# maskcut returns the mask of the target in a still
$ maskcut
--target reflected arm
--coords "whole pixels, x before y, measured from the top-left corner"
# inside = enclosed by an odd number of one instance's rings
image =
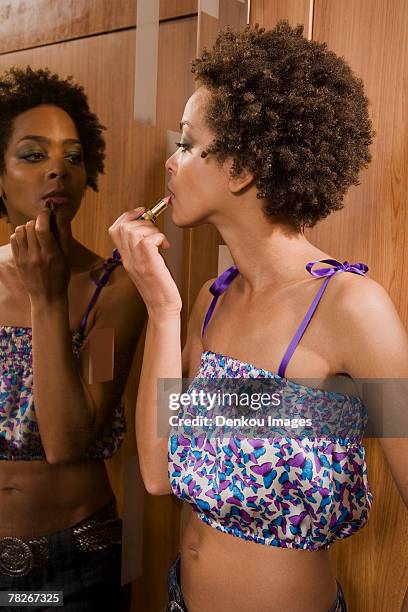
[[[35,407],[38,425],[46,458],[49,463],[67,463],[78,460],[97,436],[113,408],[120,400],[131,365],[136,343],[144,324],[145,312],[142,300],[122,269],[118,268],[113,275],[115,281],[105,287],[97,303],[94,321],[91,328],[115,328],[115,359],[113,380],[95,384],[88,385],[88,359],[83,352],[79,358],[75,357],[72,350],[72,339],[69,323],[68,298],[49,303],[39,300],[33,301],[31,308],[33,335],[33,367]]]

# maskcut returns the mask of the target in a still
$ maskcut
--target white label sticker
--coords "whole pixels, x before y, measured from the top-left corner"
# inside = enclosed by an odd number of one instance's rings
[[[213,17],[218,20],[219,18],[219,0],[199,0],[199,11],[201,11]]]
[[[159,28],[159,0],[138,0],[137,5],[136,42],[135,75],[134,106],[134,120],[156,126],[156,119],[157,80],[158,58]]]

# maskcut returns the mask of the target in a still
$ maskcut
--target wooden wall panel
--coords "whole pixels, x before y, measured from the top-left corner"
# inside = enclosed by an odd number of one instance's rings
[[[132,27],[136,25],[136,0],[76,0],[72,1],[62,0],[0,0],[0,53],[4,53],[73,39],[109,31]],[[160,20],[164,20],[197,13],[197,0],[160,0]]]
[[[408,326],[408,272],[403,265],[408,256],[408,245],[406,239],[408,228],[408,211],[406,205],[408,194],[408,125],[406,119],[408,92],[408,48],[406,44],[408,31],[408,6],[405,0],[329,0],[315,0],[314,17],[314,39],[327,42],[330,49],[344,56],[356,73],[363,79],[366,91],[371,103],[371,113],[377,134],[372,148],[373,160],[369,168],[361,174],[361,186],[351,189],[346,197],[344,210],[336,213],[307,233],[311,240],[325,251],[342,260],[367,262],[370,269],[370,276],[381,283],[390,293],[405,325]],[[398,612],[408,583],[408,513],[397,491],[377,440],[366,440],[368,471],[374,498],[372,514],[366,528],[357,536],[336,545],[334,552],[339,577],[343,584],[353,612]]]
[[[33,68],[48,67],[63,76],[71,74],[85,87],[91,107],[108,128],[105,134],[107,145],[106,175],[100,177],[99,194],[88,191],[73,225],[73,232],[76,238],[105,257],[111,253],[113,247],[106,229],[123,211],[138,205],[152,205],[164,192],[166,177],[164,166],[166,156],[166,130],[178,130],[185,102],[194,90],[193,78],[190,72],[190,64],[196,52],[197,17],[161,22],[159,40],[159,63],[157,109],[157,127],[134,123],[133,119],[134,64],[135,60],[135,29],[116,32],[4,55],[0,55],[0,72],[13,65],[26,66],[29,62]],[[134,584],[134,611],[156,612],[165,605],[166,594],[166,580],[168,569],[178,550],[180,505],[172,496],[154,498],[145,494],[143,574]],[[139,345],[126,394],[126,409],[128,433],[121,451],[108,462],[109,475],[116,494],[122,499],[121,466],[124,457],[135,453],[134,410],[138,376],[143,348]],[[2,222],[2,243],[8,239],[8,228]]]
[[[272,29],[280,19],[287,19],[292,26],[303,24],[305,35],[307,34],[308,30],[309,12],[311,0],[252,0],[251,5],[251,24],[258,23],[267,29]]]

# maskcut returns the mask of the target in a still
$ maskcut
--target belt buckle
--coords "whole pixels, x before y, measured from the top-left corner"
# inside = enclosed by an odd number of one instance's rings
[[[27,543],[20,539],[15,537],[5,537],[0,539],[0,572],[9,576],[25,576],[30,572],[33,566],[34,557],[31,549]]]
[[[168,605],[167,612],[184,612],[184,608],[178,603],[175,601],[171,601]]]

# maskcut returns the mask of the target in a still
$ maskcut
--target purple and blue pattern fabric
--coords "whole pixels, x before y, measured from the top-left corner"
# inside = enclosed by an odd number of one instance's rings
[[[314,408],[322,417],[332,418],[337,415],[346,421],[348,434],[344,436],[306,437],[288,437],[284,436],[249,438],[239,434],[229,435],[214,435],[214,431],[196,433],[194,428],[179,426],[171,431],[169,442],[169,478],[174,494],[188,503],[201,520],[215,529],[245,540],[273,546],[314,551],[327,548],[336,540],[351,536],[365,525],[368,519],[373,497],[369,487],[365,455],[362,439],[367,421],[366,408],[359,397],[300,385],[283,377],[288,360],[279,369],[279,374],[233,358],[207,350],[202,353],[199,369],[187,392],[202,388],[204,380],[248,378],[259,379],[272,379],[287,404],[298,410],[306,398],[313,401]],[[335,267],[317,271],[316,277],[326,276],[324,287],[317,295],[296,333],[297,343],[291,343],[284,357],[292,354],[313,314],[329,280],[339,271],[348,271],[363,275],[369,269],[363,264],[342,264],[333,260],[325,260]],[[180,409],[178,417],[193,417],[200,412],[201,407],[191,404]],[[234,270],[229,269],[222,279],[225,291],[225,278],[235,279]],[[215,305],[213,299],[213,307],[204,325],[207,326]],[[316,262],[311,262],[308,268],[309,273]],[[218,297],[215,283],[214,300]]]
[[[32,356],[32,329],[28,327],[4,326],[0,324],[0,460],[46,460],[37,422],[34,402]],[[107,459],[114,455],[119,448],[125,436],[126,428],[123,403],[119,403],[114,409],[99,435],[84,455],[87,459]],[[84,333],[90,309],[89,305],[81,322],[80,329],[72,335],[72,352],[78,358],[85,339]],[[120,263],[111,258],[104,262],[104,275],[95,283],[97,287],[90,303],[93,307],[102,287],[106,284],[111,271]]]

